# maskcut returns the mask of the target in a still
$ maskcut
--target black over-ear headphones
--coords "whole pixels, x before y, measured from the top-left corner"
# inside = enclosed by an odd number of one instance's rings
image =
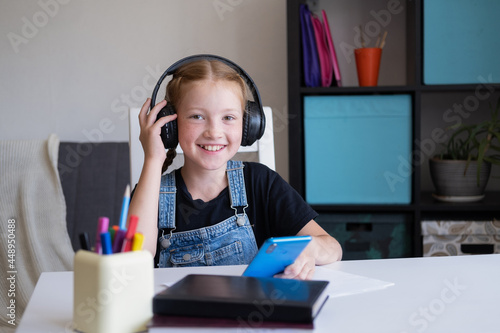
[[[182,65],[199,60],[217,60],[227,65],[235,70],[243,79],[249,88],[253,96],[254,101],[247,101],[243,119],[243,132],[241,146],[249,146],[262,137],[265,129],[265,117],[259,92],[255,84],[251,78],[243,69],[233,62],[219,56],[204,54],[199,55],[195,55],[184,58],[174,63],[163,73],[155,87],[152,95],[151,108],[156,104],[156,97],[161,84],[166,76],[174,74]],[[161,138],[166,149],[175,148],[178,143],[177,121],[173,120],[161,128]],[[167,105],[158,113],[157,120],[162,117],[174,114],[175,110],[172,104],[167,101]]]

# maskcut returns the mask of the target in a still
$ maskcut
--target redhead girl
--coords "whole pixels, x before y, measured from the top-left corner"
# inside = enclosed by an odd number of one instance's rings
[[[248,264],[256,254],[259,246],[269,237],[300,235],[312,235],[312,240],[295,262],[286,268],[281,277],[287,278],[310,279],[316,266],[341,260],[342,252],[340,244],[313,220],[318,215],[294,189],[275,172],[260,163],[232,161],[242,142],[244,117],[248,116],[248,83],[236,69],[216,57],[212,58],[195,57],[175,70],[167,86],[166,100],[160,102],[150,109],[151,99],[145,102],[139,115],[141,131],[140,139],[145,154],[142,172],[130,202],[129,215],[138,215],[140,220],[138,230],[145,235],[145,248],[155,255],[158,267],[172,267],[210,265],[229,265]],[[184,153],[184,163],[181,168],[167,174],[163,174],[175,156],[175,149],[171,149],[166,153],[160,135],[163,125],[173,121],[177,122],[178,141]],[[167,102],[176,110],[174,114],[157,119],[157,114],[166,106]]]

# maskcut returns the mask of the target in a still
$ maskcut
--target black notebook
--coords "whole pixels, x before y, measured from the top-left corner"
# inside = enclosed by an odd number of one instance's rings
[[[328,281],[308,281],[273,278],[260,278],[240,276],[205,275],[192,274],[185,277],[170,287],[154,296],[153,301],[153,314],[158,315],[236,319],[240,323],[252,323],[265,321],[297,323],[311,323],[328,298],[326,291]]]

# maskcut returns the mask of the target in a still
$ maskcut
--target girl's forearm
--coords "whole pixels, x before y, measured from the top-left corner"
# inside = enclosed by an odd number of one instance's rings
[[[342,249],[340,245],[336,239],[328,235],[319,235],[317,236],[313,236],[313,247],[314,257],[316,261],[315,264],[320,265],[328,264],[333,262],[341,260],[342,256]]]
[[[158,211],[159,193],[161,178],[161,169],[162,165],[153,161],[145,161],[136,189],[130,203],[129,211],[129,215],[135,215],[139,217],[139,221],[137,231],[142,233],[144,236],[144,241],[143,248],[151,252],[153,256],[156,254],[156,244],[158,236],[158,229],[157,225],[158,217]]]

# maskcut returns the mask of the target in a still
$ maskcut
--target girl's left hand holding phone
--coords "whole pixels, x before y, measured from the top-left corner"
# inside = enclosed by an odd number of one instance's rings
[[[308,245],[296,259],[294,263],[286,267],[283,273],[274,276],[280,278],[293,279],[308,280],[312,279],[315,271],[315,263],[316,261],[314,256],[311,252],[310,245]]]
[[[312,279],[314,274],[316,265],[323,265],[342,259],[342,250],[339,243],[322,229],[313,220],[298,234],[301,235],[314,234],[311,241],[297,258],[294,263],[285,268],[284,272],[276,277],[286,278],[308,280]]]
[[[312,279],[314,274],[316,265],[322,265],[341,260],[342,256],[342,249],[337,240],[332,237],[313,220],[312,220],[302,228],[297,235],[311,235],[312,239],[303,251],[297,258],[294,263],[285,268],[284,272],[276,277],[307,280]]]

